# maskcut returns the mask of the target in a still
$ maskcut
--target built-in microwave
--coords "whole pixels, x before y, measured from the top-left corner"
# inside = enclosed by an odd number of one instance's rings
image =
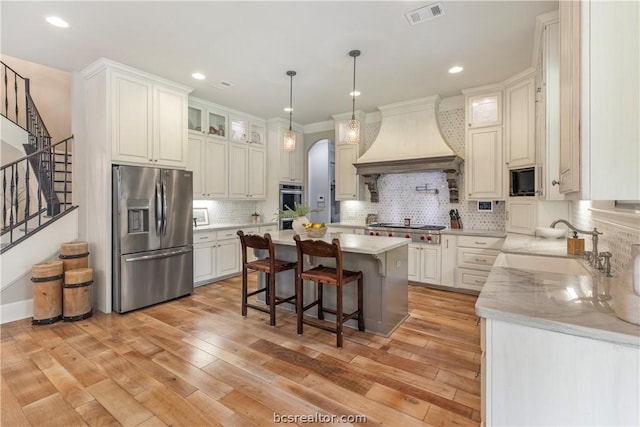
[[[534,166],[529,168],[516,169],[510,170],[510,196],[535,196],[535,170]]]

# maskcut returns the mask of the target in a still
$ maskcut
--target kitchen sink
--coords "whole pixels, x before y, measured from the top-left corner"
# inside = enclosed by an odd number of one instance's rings
[[[589,271],[577,259],[569,258],[544,256],[528,255],[505,253],[501,253],[496,259],[493,265],[500,267],[519,269],[523,270],[556,273],[575,275],[591,275]]]

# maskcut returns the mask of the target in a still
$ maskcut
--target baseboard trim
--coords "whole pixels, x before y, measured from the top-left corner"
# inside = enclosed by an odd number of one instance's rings
[[[33,311],[33,299],[28,299],[30,300],[26,300],[0,305],[0,324],[3,324],[32,317]]]

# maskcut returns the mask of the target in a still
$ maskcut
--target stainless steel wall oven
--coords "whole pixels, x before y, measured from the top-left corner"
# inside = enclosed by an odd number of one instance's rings
[[[304,189],[302,185],[280,184],[280,191],[279,210],[285,210],[287,206],[295,210],[295,204],[303,204],[304,196]],[[279,229],[282,230],[292,229],[292,223],[293,219],[289,218],[280,219],[279,224]]]

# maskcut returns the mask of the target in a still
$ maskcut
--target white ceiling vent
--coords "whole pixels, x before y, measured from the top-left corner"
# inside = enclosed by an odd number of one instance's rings
[[[433,3],[435,4],[428,5],[418,9],[416,9],[405,14],[408,21],[411,25],[415,25],[444,15],[445,13],[443,8],[442,3]]]
[[[233,83],[232,83],[225,81],[220,81],[219,83],[212,85],[214,88],[221,89],[226,89],[233,86]]]

